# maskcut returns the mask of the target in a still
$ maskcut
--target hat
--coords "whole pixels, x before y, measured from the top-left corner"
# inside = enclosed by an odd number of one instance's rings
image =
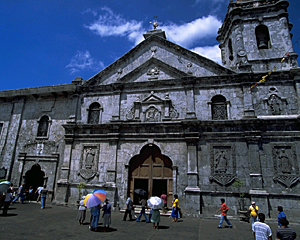
[[[279,221],[279,223],[285,226],[288,226],[289,225],[289,221],[285,218],[281,218]]]
[[[86,197],[87,196],[82,196],[81,200],[82,199],[83,201]]]
[[[255,202],[253,200],[252,205],[255,205]]]
[[[108,203],[109,199],[107,197],[105,201],[107,201]]]

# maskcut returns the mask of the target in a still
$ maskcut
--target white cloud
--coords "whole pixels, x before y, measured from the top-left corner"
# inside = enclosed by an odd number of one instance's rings
[[[81,70],[100,70],[104,68],[104,64],[100,61],[96,61],[93,57],[92,59],[90,52],[86,50],[87,51],[77,51],[76,55],[72,58],[70,62],[70,63],[65,67],[70,69],[70,73],[72,74],[80,71]]]
[[[190,50],[195,52],[199,54],[201,54],[200,55],[210,59],[222,65],[221,55],[221,51],[218,45],[213,46],[197,47],[193,49]]]
[[[142,23],[135,20],[132,20],[128,21],[123,18],[119,15],[114,13],[111,9],[105,7],[100,10],[104,11],[104,14],[101,14],[97,20],[91,24],[86,26],[89,29],[96,34],[102,36],[100,37],[117,36],[124,36],[128,37],[128,39],[135,42],[139,35],[142,35],[143,32]]]
[[[162,26],[162,29],[166,31],[167,35],[169,35],[176,43],[185,47],[189,47],[197,41],[201,39],[213,37],[217,36],[217,32],[222,23],[214,16],[209,16],[205,17],[199,18],[191,22],[182,24],[181,25],[173,24],[166,25]]]

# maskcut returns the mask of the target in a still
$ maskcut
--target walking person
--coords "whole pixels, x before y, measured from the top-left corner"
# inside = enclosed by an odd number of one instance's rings
[[[29,204],[32,199],[33,189],[31,185],[28,190],[28,200]]]
[[[82,226],[85,219],[86,215],[86,207],[84,206],[84,202],[85,196],[83,196],[80,201],[79,204],[77,218],[79,222],[80,226],[81,224]]]
[[[41,196],[40,193],[43,188],[42,186],[41,186],[37,188],[35,192],[35,197],[34,197],[36,200],[37,203],[39,201]]]
[[[229,227],[230,228],[232,228],[232,224],[230,222],[227,218],[227,213],[229,209],[227,205],[225,203],[225,199],[223,198],[220,199],[221,203],[221,206],[217,212],[216,212],[217,214],[220,210],[221,212],[221,218],[220,222],[218,226],[218,228],[222,228],[222,224],[224,220],[225,220]]]
[[[107,198],[106,197],[105,204],[103,207],[103,212],[104,210],[103,216],[103,220],[104,232],[109,232],[109,227],[111,223],[111,204],[109,203],[109,199]]]
[[[287,219],[285,213],[283,211],[283,207],[282,206],[278,206],[277,209],[279,213],[278,214],[278,227],[281,227],[282,225],[280,222],[281,219]]]
[[[253,230],[253,235],[256,240],[272,240],[272,232],[269,226],[265,223],[264,224],[265,218],[265,214],[261,213],[258,214],[259,222],[255,222],[253,227],[254,231]]]
[[[145,218],[146,222],[147,222],[149,221],[145,212],[146,207],[147,203],[147,200],[144,198],[142,198],[139,203],[142,205],[142,208],[139,215],[136,220],[137,222],[141,222],[140,221],[142,214]]]
[[[3,216],[7,216],[7,212],[10,204],[13,199],[12,192],[13,191],[9,188],[6,192],[5,194],[4,203],[3,212]]]
[[[25,184],[23,184],[18,188],[18,192],[16,198],[13,199],[12,203],[16,202],[20,197],[21,200],[22,205],[24,201]]]
[[[173,218],[172,222],[177,222],[179,217],[179,203],[178,196],[176,193],[174,196],[172,211],[171,216]]]
[[[278,228],[276,232],[277,239],[280,240],[292,240],[296,239],[296,233],[293,229],[288,227],[289,223],[289,221],[287,219],[283,218],[281,219],[280,220],[281,228]]]
[[[256,207],[254,200],[251,205],[250,207],[249,205],[249,210],[248,210],[250,213],[251,223],[252,233],[253,231],[253,227],[254,223],[258,221],[258,211],[259,209],[257,205]]]
[[[91,227],[91,231],[95,231],[97,232],[98,223],[99,221],[100,211],[101,207],[100,204],[96,206],[91,209],[92,216]]]
[[[163,212],[163,214],[166,214],[167,208],[167,196],[163,190],[162,193],[160,197],[163,201],[164,205]]]
[[[124,214],[123,221],[126,221],[127,215],[128,213],[129,215],[130,221],[132,220],[132,216],[133,202],[131,198],[130,197],[129,195],[126,201],[126,209]]]
[[[46,187],[46,185],[42,188],[41,192],[40,196],[41,194],[41,209],[45,209],[46,200],[47,194],[48,196],[48,191]]]

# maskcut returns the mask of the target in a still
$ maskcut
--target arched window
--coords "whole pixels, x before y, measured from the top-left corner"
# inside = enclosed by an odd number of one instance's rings
[[[232,41],[230,38],[228,43],[229,55],[229,59],[232,61],[234,59],[233,54]]]
[[[42,116],[39,121],[38,123],[39,123],[37,135],[39,137],[47,137],[48,131],[49,121],[49,117],[47,116]]]
[[[227,107],[226,98],[220,95],[218,95],[213,97],[211,102],[212,112],[212,120],[224,120],[228,119],[227,111]]]
[[[270,39],[268,27],[264,25],[260,25],[256,27],[255,31],[257,43],[258,49],[267,49],[271,48],[271,44]]]
[[[91,104],[88,110],[89,112],[88,119],[88,123],[93,124],[99,124],[100,113],[101,107],[99,103],[96,102]]]

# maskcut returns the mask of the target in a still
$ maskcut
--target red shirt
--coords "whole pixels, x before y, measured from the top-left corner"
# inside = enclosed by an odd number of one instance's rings
[[[221,206],[221,208],[220,208],[222,212],[222,215],[225,216],[227,215],[227,211],[229,210],[228,206],[224,203],[222,203]]]

